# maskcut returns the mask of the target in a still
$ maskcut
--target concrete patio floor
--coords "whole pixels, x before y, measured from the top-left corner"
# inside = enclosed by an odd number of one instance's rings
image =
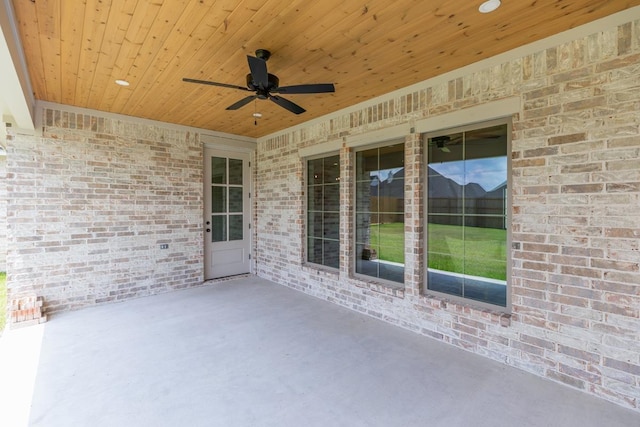
[[[97,426],[305,426],[495,426],[640,426],[640,414],[537,377],[252,276],[215,283],[206,286],[55,315],[43,325],[6,332],[0,341],[2,396],[0,402],[0,425],[14,427],[25,425],[52,427]]]

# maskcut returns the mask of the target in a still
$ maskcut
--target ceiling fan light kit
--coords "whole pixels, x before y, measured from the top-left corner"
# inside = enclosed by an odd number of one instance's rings
[[[335,88],[332,83],[310,84],[298,85],[279,87],[279,78],[275,75],[268,73],[267,69],[266,62],[271,56],[271,52],[264,49],[259,49],[255,51],[256,56],[254,57],[247,55],[247,59],[250,71],[246,78],[246,87],[232,85],[224,83],[186,78],[182,81],[193,83],[210,85],[240,90],[244,91],[255,92],[255,94],[246,97],[227,107],[226,110],[236,110],[246,105],[256,99],[267,99],[295,114],[301,114],[307,110],[289,100],[280,96],[272,94],[282,93],[287,94],[303,94],[326,93],[335,92]]]

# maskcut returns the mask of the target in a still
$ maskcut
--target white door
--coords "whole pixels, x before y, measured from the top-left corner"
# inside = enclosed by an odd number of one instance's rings
[[[205,148],[205,179],[204,216],[205,266],[204,270],[205,280],[250,272],[250,215],[249,192],[250,184],[249,154]]]

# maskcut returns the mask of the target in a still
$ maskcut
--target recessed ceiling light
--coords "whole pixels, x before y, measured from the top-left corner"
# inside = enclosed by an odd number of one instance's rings
[[[125,86],[125,87],[130,85],[130,83],[128,81],[120,79],[116,79],[118,80],[115,80],[115,83],[121,86]]]
[[[488,0],[484,2],[479,6],[479,11],[482,13],[489,13],[495,11],[501,5],[501,1],[499,0]]]

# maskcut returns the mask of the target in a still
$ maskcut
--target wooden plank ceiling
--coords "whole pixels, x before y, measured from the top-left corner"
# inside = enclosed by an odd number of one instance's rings
[[[143,0],[13,0],[36,99],[254,137],[259,137],[392,91],[614,13],[640,4],[640,0],[504,0],[497,11],[486,15],[478,12],[479,0]],[[327,94],[300,94],[284,96],[305,108],[307,113],[295,115],[269,101],[257,100],[236,111],[226,111],[226,107],[250,94],[239,90],[182,82],[183,77],[216,81],[244,87],[248,67],[246,55],[254,55],[256,49],[268,49],[273,53],[267,64],[269,72],[279,77],[281,86],[311,83],[335,83],[336,92]],[[256,109],[264,115],[255,127],[252,115]],[[131,82],[128,88],[113,83],[117,78]]]

